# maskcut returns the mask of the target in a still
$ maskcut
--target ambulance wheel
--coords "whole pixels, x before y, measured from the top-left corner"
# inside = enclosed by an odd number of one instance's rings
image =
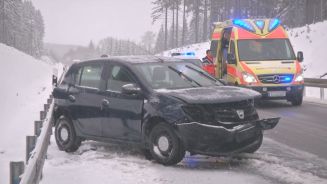
[[[301,106],[303,102],[303,95],[301,94],[297,95],[295,95],[291,100],[292,105],[295,106]]]

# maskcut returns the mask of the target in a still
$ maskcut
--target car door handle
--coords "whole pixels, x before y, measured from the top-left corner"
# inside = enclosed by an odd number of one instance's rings
[[[101,104],[102,106],[102,108],[109,107],[110,102],[106,99],[103,99]]]
[[[73,95],[69,95],[68,97],[69,101],[74,102],[76,101],[76,97]]]

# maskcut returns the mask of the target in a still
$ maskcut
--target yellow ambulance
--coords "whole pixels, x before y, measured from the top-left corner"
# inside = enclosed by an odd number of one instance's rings
[[[234,19],[216,24],[211,39],[211,50],[215,60],[216,66],[216,78],[223,79],[229,84],[249,88],[259,92],[262,94],[263,99],[285,99],[289,101],[295,106],[302,105],[304,85],[303,71],[300,63],[303,61],[303,53],[299,52],[295,55],[286,31],[281,25],[279,19]]]

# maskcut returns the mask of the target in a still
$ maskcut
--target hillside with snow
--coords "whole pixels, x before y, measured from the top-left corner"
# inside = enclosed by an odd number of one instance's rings
[[[318,23],[299,28],[289,29],[288,33],[295,52],[302,51],[304,52],[304,60],[303,65],[306,70],[304,73],[305,77],[313,77],[318,78],[327,72],[327,63],[324,55],[326,52],[326,44],[327,36],[326,32],[327,28],[327,21]],[[205,43],[200,43],[187,46],[166,51],[161,54],[165,56],[170,56],[171,53],[178,52],[194,51],[197,57],[202,58],[205,56],[205,51],[210,48],[210,42],[203,42]]]
[[[51,79],[53,72],[58,66],[53,64],[48,61],[40,61],[13,48],[0,43],[0,69],[1,67],[0,78],[1,83],[0,98],[1,103],[0,110],[0,183],[9,183],[9,161],[21,161],[25,160],[25,136],[34,134],[34,121],[39,120],[39,111],[43,110],[43,105],[46,101],[52,91]]]

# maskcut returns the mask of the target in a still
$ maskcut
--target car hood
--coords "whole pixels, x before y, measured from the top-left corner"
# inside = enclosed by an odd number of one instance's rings
[[[166,95],[168,95],[177,98],[191,104],[207,104],[222,103],[240,101],[244,100],[260,98],[261,94],[255,91],[248,89],[236,87],[226,86],[213,86],[211,87],[203,87],[183,89],[174,90],[160,89],[155,91],[159,94]]]

